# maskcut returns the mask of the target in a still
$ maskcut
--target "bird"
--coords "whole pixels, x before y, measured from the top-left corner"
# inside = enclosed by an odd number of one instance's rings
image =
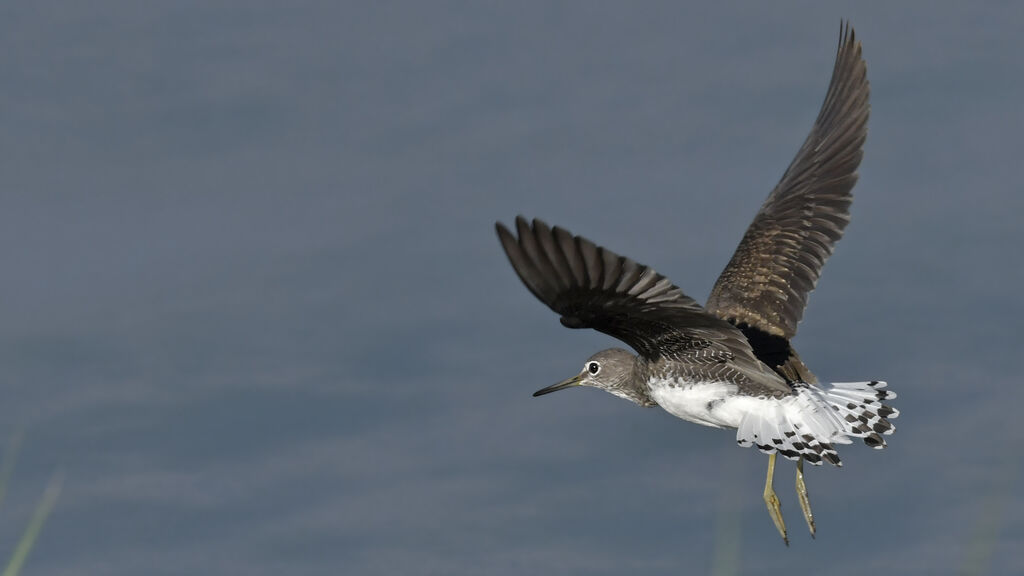
[[[860,42],[849,22],[842,22],[832,75],[821,109],[806,140],[749,225],[734,254],[718,278],[704,307],[654,269],[539,219],[515,218],[514,232],[498,221],[495,230],[514,271],[532,294],[560,316],[561,325],[575,329],[591,328],[611,336],[632,347],[601,350],[588,359],[579,374],[535,392],[534,397],[574,387],[595,387],[644,407],[659,406],[672,415],[703,426],[735,430],[739,447],[755,446],[769,457],[763,498],[774,526],[788,547],[789,538],[773,482],[777,454],[796,462],[796,494],[812,539],[817,530],[805,482],[803,463],[842,465],[836,446],[859,439],[874,449],[884,448],[899,412],[886,402],[896,397],[884,381],[844,382],[822,387],[791,344],[812,290],[849,221],[849,210],[867,135],[870,90]]]

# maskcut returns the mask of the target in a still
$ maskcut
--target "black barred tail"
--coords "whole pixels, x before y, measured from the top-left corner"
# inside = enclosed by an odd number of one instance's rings
[[[850,444],[852,438],[861,438],[867,445],[877,449],[885,448],[884,435],[892,434],[896,428],[888,421],[897,417],[900,412],[882,402],[896,397],[895,393],[885,390],[885,381],[834,383],[829,390],[823,390],[813,385],[802,383],[793,384],[795,394],[780,399],[770,398],[752,399],[753,404],[736,431],[739,446],[756,446],[764,453],[778,453],[791,460],[802,458],[815,466],[825,461],[842,466],[833,444]]]
[[[897,418],[900,411],[882,402],[896,398],[896,394],[885,389],[887,384],[881,381],[842,383],[833,383],[831,389],[824,393],[834,411],[841,416],[847,427],[846,432],[849,436],[862,438],[867,445],[879,450],[887,445],[882,435],[891,435],[896,429],[888,420]]]

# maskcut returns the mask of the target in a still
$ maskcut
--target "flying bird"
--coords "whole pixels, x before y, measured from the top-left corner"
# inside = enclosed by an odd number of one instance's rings
[[[497,234],[514,270],[532,294],[558,314],[564,327],[594,329],[619,339],[634,349],[611,348],[592,355],[577,375],[533,393],[538,396],[577,386],[597,387],[642,406],[659,406],[676,417],[705,426],[735,430],[739,446],[754,446],[770,456],[763,496],[774,525],[788,546],[788,536],[773,482],[777,454],[797,462],[796,492],[812,538],[816,531],[803,474],[803,463],[842,465],[836,447],[858,438],[876,450],[885,447],[884,435],[892,434],[898,411],[884,402],[895,397],[882,381],[836,383],[823,388],[791,345],[809,295],[849,220],[849,210],[867,131],[869,88],[861,47],[848,23],[842,26],[831,82],[821,109],[807,139],[754,218],[703,307],[655,270],[555,226],[517,216],[514,233],[498,221]]]

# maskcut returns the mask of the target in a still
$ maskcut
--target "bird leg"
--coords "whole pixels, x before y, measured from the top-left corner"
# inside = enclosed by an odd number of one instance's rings
[[[803,475],[803,458],[799,458],[797,463],[796,484],[796,490],[799,502],[810,532],[813,538],[815,537],[816,529],[812,512],[810,506],[808,494]]]
[[[769,459],[766,482],[764,490],[763,497],[768,509],[769,514],[786,545],[788,546],[788,539],[784,522],[780,508],[780,502],[772,486],[776,459],[777,454],[773,453],[769,457]]]

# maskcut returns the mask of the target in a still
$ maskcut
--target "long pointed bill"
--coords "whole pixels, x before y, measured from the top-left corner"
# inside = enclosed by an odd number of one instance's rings
[[[561,382],[537,391],[532,395],[535,397],[541,396],[547,394],[575,386],[579,386],[584,378],[582,374],[579,374]]]

